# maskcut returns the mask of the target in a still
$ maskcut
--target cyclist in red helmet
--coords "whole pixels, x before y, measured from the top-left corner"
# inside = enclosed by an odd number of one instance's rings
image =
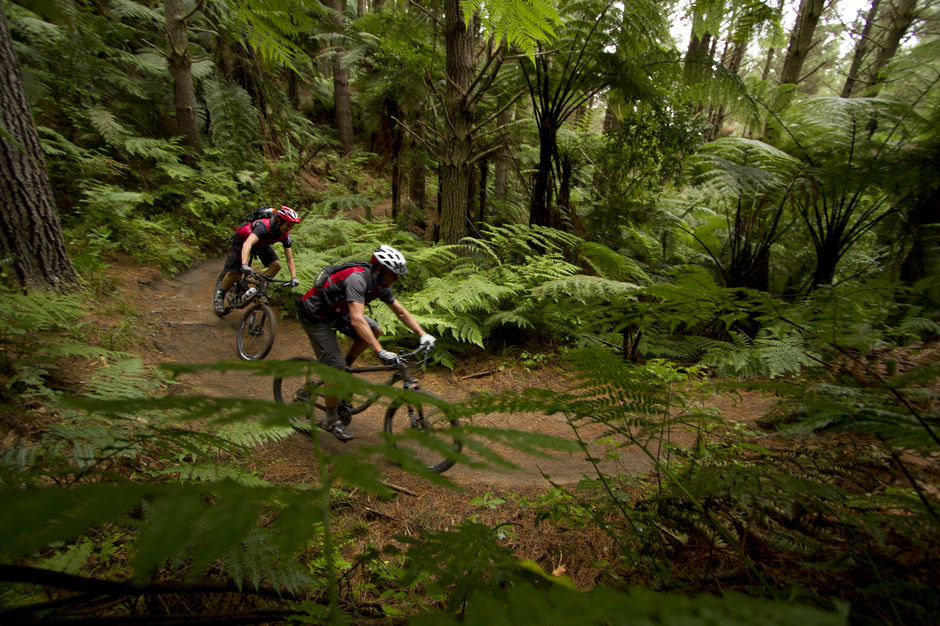
[[[280,242],[283,246],[292,281],[290,286],[298,286],[297,273],[291,249],[290,229],[301,220],[296,211],[289,207],[281,205],[274,213],[272,217],[259,219],[244,224],[236,231],[224,268],[228,272],[220,284],[220,288],[214,295],[214,305],[217,315],[223,315],[227,312],[223,302],[223,296],[236,280],[239,274],[251,271],[250,261],[256,256],[268,270],[264,274],[272,278],[281,270],[281,263],[271,244]]]
[[[400,276],[407,273],[406,261],[400,252],[387,245],[382,245],[373,254],[369,262],[350,263],[329,267],[330,272],[319,288],[315,285],[303,297],[298,305],[297,314],[319,361],[336,369],[344,369],[368,348],[372,349],[383,363],[395,363],[399,359],[395,353],[384,349],[378,340],[381,330],[377,323],[365,314],[365,305],[377,299],[385,303],[396,315],[402,323],[420,337],[421,344],[433,347],[435,340],[395,298],[391,287]],[[324,395],[326,418],[320,426],[343,442],[353,438],[341,421],[338,410],[339,400],[337,396]],[[345,357],[337,340],[337,332],[341,332],[354,341]]]

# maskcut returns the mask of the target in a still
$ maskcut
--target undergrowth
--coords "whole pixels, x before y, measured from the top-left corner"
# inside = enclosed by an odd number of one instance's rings
[[[778,324],[789,332],[768,331],[745,360],[730,352],[734,334],[695,337],[690,329],[720,328],[686,319],[684,331],[690,345],[713,357],[696,366],[656,357],[633,363],[599,346],[569,353],[572,387],[479,396],[441,409],[463,419],[461,464],[500,464],[493,443],[528,452],[576,447],[588,456],[599,441],[608,445],[593,474],[574,487],[557,486],[530,500],[507,496],[533,526],[515,528],[502,516],[468,517],[450,528],[419,524],[381,546],[368,541],[366,529],[338,505],[361,497],[394,498],[374,461],[394,451],[385,444],[327,458],[318,450],[318,483],[272,486],[250,469],[252,448],[290,435],[289,419],[306,415],[306,406],[167,393],[175,375],[197,366],[152,371],[135,357],[83,344],[80,296],[10,295],[11,315],[4,317],[1,339],[4,385],[3,453],[0,461],[0,552],[4,619],[43,614],[173,618],[221,610],[233,593],[242,599],[231,619],[325,623],[370,616],[406,616],[417,623],[583,623],[632,616],[629,623],[678,623],[711,615],[723,623],[927,624],[937,609],[938,500],[937,495],[937,361],[908,346],[916,329],[933,329],[929,321],[843,293],[821,294],[819,302],[788,307],[754,297],[750,309],[722,318],[726,332],[759,319],[763,330]],[[534,561],[517,554],[521,534],[543,523],[597,533],[609,547],[591,590],[580,590],[548,560]],[[725,422],[709,404],[710,396],[757,389],[778,399],[774,431],[754,431]],[[562,413],[570,425],[573,442],[474,425],[473,415],[514,412]],[[345,394],[365,393],[366,383],[318,364],[270,362],[201,366],[215,369],[248,368],[269,376],[302,374],[309,367]],[[656,326],[635,329],[651,338],[639,351],[681,339],[670,317],[683,299],[654,299],[651,290],[641,303]],[[90,366],[81,389],[56,389],[54,363],[65,358],[85,358]],[[655,470],[641,477],[613,469],[627,445],[644,451]],[[762,376],[736,380],[713,377],[717,368],[733,371],[743,363]],[[857,325],[847,330],[839,322],[851,302]],[[430,252],[418,271],[431,281],[434,257]],[[694,446],[677,446],[672,440],[680,432],[694,437]],[[492,512],[504,506],[483,498],[475,506]],[[391,398],[406,398],[408,392],[380,389]],[[419,475],[446,487],[446,476]]]

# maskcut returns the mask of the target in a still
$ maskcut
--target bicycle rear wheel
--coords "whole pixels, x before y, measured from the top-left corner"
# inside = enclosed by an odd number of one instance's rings
[[[215,308],[215,293],[219,291],[224,277],[228,273],[224,268],[219,275],[215,284],[212,295],[213,301],[213,309],[218,317],[223,317],[234,309],[238,294],[238,282],[233,283],[227,291],[223,295],[222,301],[223,307],[221,310]]]
[[[263,359],[268,353],[273,345],[276,329],[276,320],[271,309],[267,305],[258,303],[248,309],[242,319],[237,336],[237,344],[238,354],[241,359],[249,361]]]
[[[322,384],[321,380],[315,376],[310,374],[298,376],[275,377],[273,383],[273,394],[276,402],[284,404],[303,403],[309,403],[315,408],[313,417],[322,419],[325,411],[325,407],[322,402],[322,398],[318,395],[319,388]],[[297,430],[308,434],[312,433],[312,425],[305,420],[297,418],[291,418],[291,425]],[[295,357],[288,360],[295,361],[315,361],[308,357]]]
[[[411,405],[395,403],[388,408],[384,421],[384,430],[387,435],[394,438],[392,442],[395,447],[407,451],[408,455],[423,465],[429,471],[441,473],[452,467],[455,462],[448,454],[460,452],[462,444],[451,429],[459,426],[459,419],[449,419],[434,403],[424,403]],[[415,391],[425,396],[439,400],[439,396],[423,391]]]

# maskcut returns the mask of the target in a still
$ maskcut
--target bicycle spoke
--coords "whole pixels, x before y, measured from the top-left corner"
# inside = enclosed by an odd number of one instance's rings
[[[462,448],[453,428],[460,425],[456,419],[450,420],[435,404],[425,403],[412,406],[404,405],[394,405],[387,410],[385,421],[385,431],[392,439],[394,445],[408,457],[401,463],[416,462],[432,472],[443,472],[450,468],[455,461],[451,456]],[[418,392],[429,397],[436,398],[432,393]]]

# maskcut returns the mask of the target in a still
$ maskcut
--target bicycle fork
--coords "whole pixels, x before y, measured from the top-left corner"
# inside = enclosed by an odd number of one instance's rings
[[[408,403],[407,408],[410,424],[412,428],[419,428],[422,426],[419,422],[420,417],[413,404]],[[403,383],[403,388],[406,390],[418,391],[420,387],[416,379],[405,379]]]

